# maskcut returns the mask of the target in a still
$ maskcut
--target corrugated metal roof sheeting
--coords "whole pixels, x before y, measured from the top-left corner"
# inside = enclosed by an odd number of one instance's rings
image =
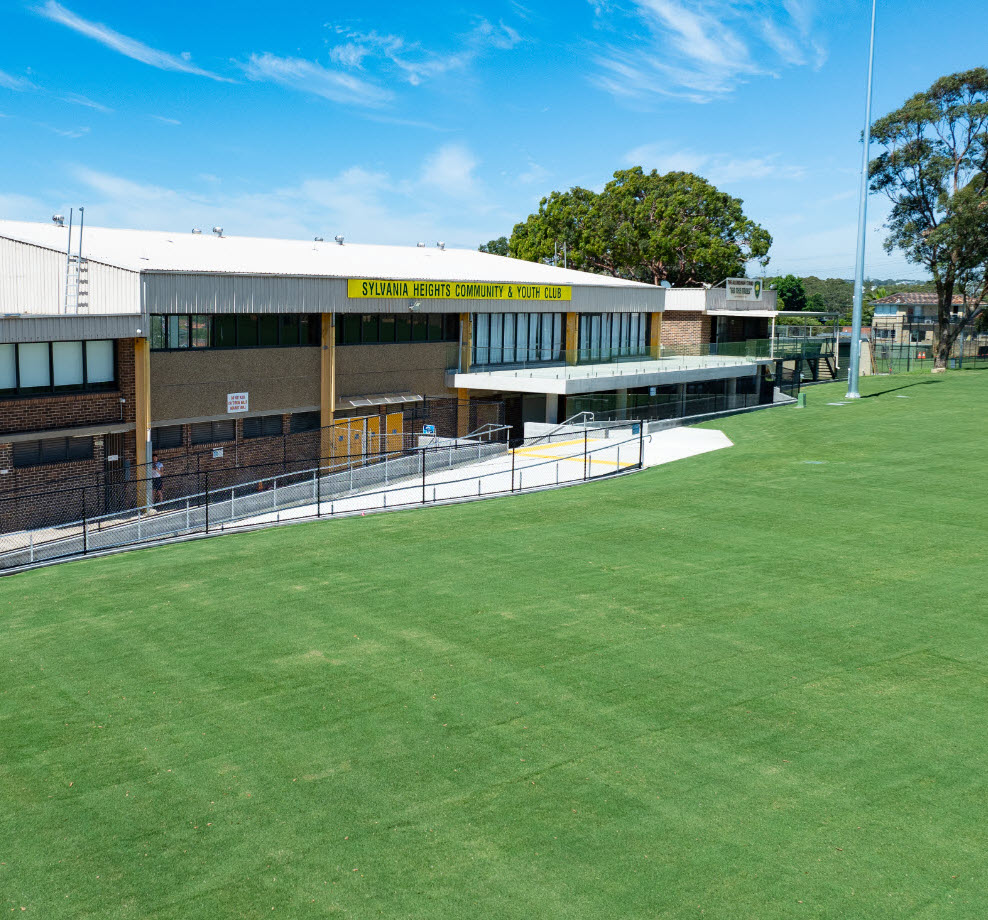
[[[209,274],[151,273],[142,276],[143,306],[146,313],[260,313],[271,312],[408,313],[411,298],[391,299],[349,299],[345,280],[283,276],[249,276]],[[637,286],[626,288],[587,286],[572,286],[572,301],[420,300],[422,312],[639,312],[661,312],[666,291],[653,286]]]
[[[57,315],[24,317],[0,317],[0,343],[92,340],[130,338],[147,333],[147,326],[141,314],[101,316],[94,315],[80,316]]]
[[[43,247],[14,241],[0,237],[0,314],[63,315],[66,259],[65,254]],[[78,314],[135,314],[140,312],[140,286],[138,273],[113,266],[86,260],[88,303]]]

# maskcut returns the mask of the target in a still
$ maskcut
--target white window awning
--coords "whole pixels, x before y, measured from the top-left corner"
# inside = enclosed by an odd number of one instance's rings
[[[383,406],[398,405],[423,401],[423,396],[409,393],[394,393],[390,394],[372,394],[360,396],[347,397],[337,400],[335,409],[340,411],[358,408],[365,408]]]

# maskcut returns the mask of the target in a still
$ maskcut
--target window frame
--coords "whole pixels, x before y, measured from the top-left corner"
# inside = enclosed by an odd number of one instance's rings
[[[0,400],[62,397],[83,393],[119,391],[119,374],[117,340],[113,339],[54,340],[45,342],[29,342],[9,343],[13,348],[15,380],[15,387],[0,390]],[[78,384],[55,384],[55,346],[78,344],[81,350],[82,368],[82,382]],[[46,385],[24,386],[22,382],[21,363],[21,346],[45,346],[47,350],[47,361],[48,381]],[[88,378],[88,345],[92,342],[110,342],[112,346],[112,380],[90,382]]]

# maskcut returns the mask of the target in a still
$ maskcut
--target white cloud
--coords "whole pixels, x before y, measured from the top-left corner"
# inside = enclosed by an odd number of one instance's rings
[[[491,196],[474,174],[477,163],[467,148],[446,146],[436,151],[407,176],[396,176],[357,165],[327,177],[312,176],[297,183],[258,191],[232,191],[213,177],[199,176],[200,189],[188,190],[134,180],[79,165],[72,172],[77,187],[72,194],[86,201],[87,221],[95,225],[183,231],[196,226],[223,225],[229,235],[251,235],[306,239],[319,235],[328,239],[340,232],[353,242],[414,245],[415,241],[444,239],[452,246],[474,247],[515,218],[490,205]]]
[[[177,56],[151,47],[137,40],[122,34],[105,25],[84,19],[53,0],[48,1],[36,10],[40,15],[93,39],[125,56],[161,70],[181,72],[205,77],[222,82],[234,82],[228,79],[191,63],[191,56],[186,52]]]
[[[299,58],[282,58],[269,53],[251,55],[244,69],[250,79],[275,83],[337,102],[372,107],[380,106],[392,100],[392,94],[387,90],[371,82],[340,71],[330,70],[317,63]]]
[[[42,123],[36,123],[40,126],[60,136],[72,139],[77,139],[88,134],[91,129],[86,126],[75,128],[62,128]]]
[[[114,111],[112,109],[102,104],[89,99],[79,94],[69,93],[62,97],[64,101],[92,109],[108,115]]]
[[[662,174],[672,171],[692,172],[702,176],[715,185],[730,185],[759,179],[788,180],[798,180],[804,178],[806,171],[802,166],[780,163],[777,154],[758,157],[732,157],[728,155],[701,153],[688,149],[673,149],[663,144],[651,144],[637,147],[625,154],[624,159],[629,166],[641,166],[647,170],[655,169]]]
[[[479,181],[474,174],[477,164],[476,158],[465,146],[454,144],[444,146],[426,158],[419,183],[429,189],[434,189],[452,197],[467,198],[479,198],[481,193]]]
[[[826,55],[813,37],[815,10],[810,0],[786,0],[781,11],[769,14],[760,0],[713,0],[703,5],[672,0],[629,0],[630,6],[619,10],[598,0],[588,0],[600,20],[605,14],[612,20],[623,15],[634,42],[597,47],[594,62],[599,70],[590,79],[612,94],[639,100],[668,95],[701,103],[731,91],[735,86],[756,75],[773,74],[779,65],[791,66],[820,65]]]
[[[36,88],[34,84],[28,79],[14,76],[0,69],[0,87],[16,91],[24,91]]]
[[[164,124],[171,126],[177,126],[181,125],[181,121],[169,117],[153,114],[150,117]]]
[[[495,25],[485,19],[480,19],[474,27],[463,39],[461,49],[442,53],[424,48],[419,42],[410,42],[398,35],[380,33],[376,31],[364,32],[337,27],[335,32],[344,39],[343,43],[330,49],[330,56],[335,62],[362,70],[373,61],[387,70],[396,70],[406,82],[415,86],[453,71],[464,70],[478,57],[489,49],[510,50],[524,40],[519,32],[502,21]]]

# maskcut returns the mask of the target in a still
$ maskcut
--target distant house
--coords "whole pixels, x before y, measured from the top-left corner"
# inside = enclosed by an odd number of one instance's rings
[[[933,292],[905,292],[893,294],[873,301],[874,311],[872,325],[875,339],[888,339],[905,342],[932,343],[934,330],[937,324],[938,306],[937,294]],[[955,314],[964,304],[962,296],[955,295],[953,299]]]

